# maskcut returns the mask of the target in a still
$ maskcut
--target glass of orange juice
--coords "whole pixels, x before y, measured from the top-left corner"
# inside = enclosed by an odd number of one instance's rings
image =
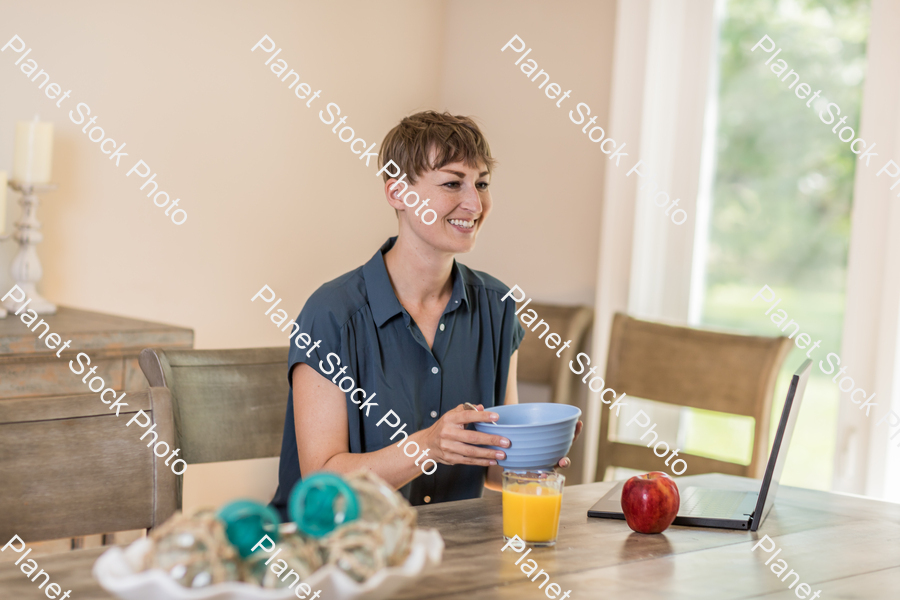
[[[536,546],[552,546],[556,543],[561,505],[562,491],[565,479],[564,475],[551,471],[504,471],[502,475],[502,506],[504,539],[509,540],[515,536],[529,544]]]

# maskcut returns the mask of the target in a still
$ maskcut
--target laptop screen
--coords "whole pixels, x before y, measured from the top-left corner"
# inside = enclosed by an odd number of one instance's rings
[[[774,500],[787,455],[793,430],[800,411],[801,403],[811,368],[812,360],[807,358],[797,370],[792,378],[769,459],[750,529],[755,532],[759,525],[770,510]]]

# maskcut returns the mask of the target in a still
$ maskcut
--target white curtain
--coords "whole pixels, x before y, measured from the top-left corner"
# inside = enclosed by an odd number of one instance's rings
[[[868,417],[842,393],[839,411],[833,490],[900,501],[900,437],[888,440],[899,428],[888,429],[888,420],[876,425],[890,410],[900,416],[898,353],[900,314],[900,200],[897,196],[900,187],[889,190],[896,181],[876,174],[889,159],[900,164],[900,80],[897,76],[896,60],[900,53],[900,3],[890,0],[872,0],[871,26],[867,51],[867,72],[863,92],[860,135],[869,144],[876,143],[878,155],[868,167],[858,161],[855,178],[841,362],[861,387],[878,395]]]
[[[618,167],[606,160],[605,190],[599,254],[592,355],[593,364],[605,364],[612,316],[617,311],[627,311],[639,317],[687,323],[697,215],[701,214],[700,227],[705,239],[705,222],[697,205],[701,179],[701,154],[711,69],[715,64],[715,0],[618,0],[616,37],[609,125],[610,136],[628,143],[630,161]],[[651,187],[639,188],[648,181],[627,173],[639,159],[643,161],[641,171],[652,175],[660,191],[665,191],[689,216],[680,226],[651,202]],[[601,407],[598,395],[592,392],[588,407],[585,471],[585,481],[593,481]],[[672,416],[654,415],[661,435],[676,439],[678,423],[677,410]]]

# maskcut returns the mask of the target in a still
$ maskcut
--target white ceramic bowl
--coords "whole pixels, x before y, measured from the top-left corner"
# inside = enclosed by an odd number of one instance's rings
[[[293,589],[267,589],[249,583],[231,582],[213,585],[203,588],[186,588],[177,583],[161,570],[138,571],[144,555],[150,548],[149,539],[143,538],[133,543],[124,551],[114,547],[102,554],[94,564],[93,575],[106,591],[123,600],[285,600],[298,598]],[[363,583],[357,582],[335,567],[326,566],[318,570],[305,581],[313,591],[322,590],[318,600],[351,600],[355,599],[382,600],[392,597],[396,591],[418,579],[441,562],[444,543],[437,530],[416,529],[410,553],[403,565],[383,569]]]

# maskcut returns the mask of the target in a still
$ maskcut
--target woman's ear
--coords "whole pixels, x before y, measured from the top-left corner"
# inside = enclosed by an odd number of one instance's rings
[[[406,207],[402,199],[401,193],[407,188],[403,185],[397,185],[397,181],[394,177],[386,181],[384,190],[385,192],[385,196],[389,204],[396,210],[404,210]]]

